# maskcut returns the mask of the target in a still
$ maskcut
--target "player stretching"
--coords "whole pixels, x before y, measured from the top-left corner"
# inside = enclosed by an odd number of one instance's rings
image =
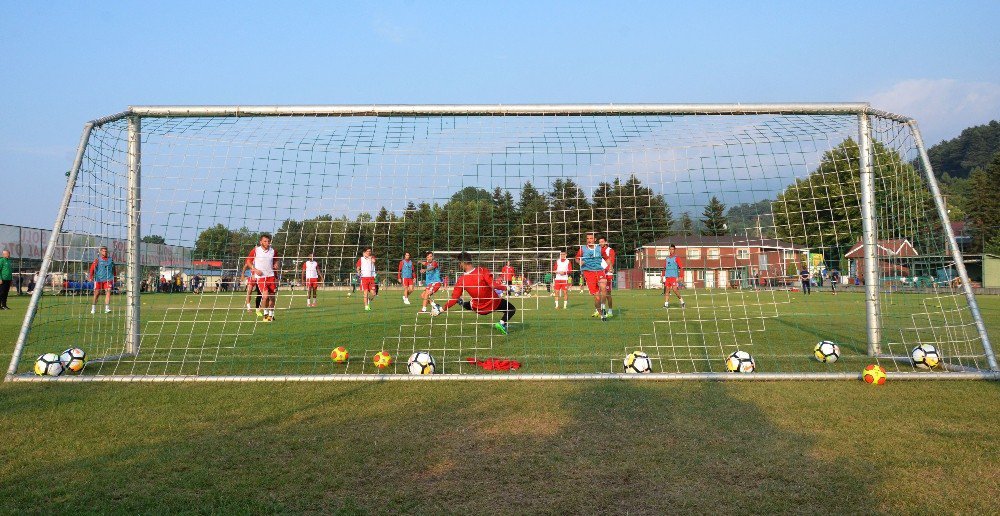
[[[606,316],[609,318],[613,317],[613,310],[612,287],[614,276],[614,269],[616,258],[616,253],[609,245],[606,239],[602,237],[598,240],[603,254],[602,265],[604,269],[606,283],[605,300],[607,308]]]
[[[456,282],[451,298],[445,306],[441,308],[435,306],[431,316],[436,316],[457,304],[461,305],[464,309],[474,311],[481,315],[487,315],[494,312],[499,312],[503,314],[500,321],[494,324],[494,328],[506,335],[508,331],[508,323],[515,312],[515,308],[506,299],[502,299],[498,293],[503,291],[496,289],[490,271],[484,267],[476,267],[472,262],[471,254],[463,251],[456,258],[463,273]],[[466,301],[461,298],[463,291],[468,293],[471,297],[471,301]]]
[[[261,307],[263,311],[263,322],[270,322],[274,321],[274,310],[277,287],[275,273],[279,266],[279,260],[275,250],[271,245],[271,239],[269,235],[265,234],[260,237],[259,245],[252,249],[245,262],[252,272],[252,278],[261,294]]]
[[[405,251],[403,259],[399,262],[398,271],[398,278],[401,282],[404,290],[403,295],[403,304],[410,305],[409,296],[414,291],[414,266],[409,253]]]
[[[318,263],[314,259],[314,255],[311,253],[308,260],[303,263],[303,272],[304,284],[307,290],[307,307],[315,307],[316,303],[318,286],[320,282],[319,267]]]
[[[94,291],[91,310],[90,314],[95,314],[97,301],[102,290],[105,292],[105,304],[104,313],[110,313],[110,298],[114,283],[117,275],[116,266],[112,258],[109,256],[107,247],[102,246],[99,250],[99,256],[91,264],[89,270],[89,280],[94,283]]]
[[[442,287],[442,281],[439,264],[434,259],[434,254],[429,252],[426,256],[426,260],[421,263],[422,267],[421,272],[425,273],[425,288],[421,295],[422,300],[422,305],[421,312],[427,312],[428,303],[432,303],[431,296],[437,292]]]
[[[676,254],[676,245],[670,245],[668,251],[668,255],[665,260],[663,275],[664,287],[664,307],[668,309],[670,293],[673,292],[680,301],[681,308],[685,308],[685,303],[680,294],[678,288],[679,279],[683,269],[683,265],[680,258]]]
[[[363,294],[364,310],[371,311],[370,301],[374,299],[375,293],[375,278],[376,260],[372,253],[371,247],[365,247],[362,255],[358,260],[356,264],[356,270],[360,278],[360,286]]]
[[[555,308],[558,309],[559,305],[560,293],[563,299],[563,308],[567,310],[568,300],[569,284],[570,274],[572,271],[572,262],[568,260],[566,251],[561,251],[559,259],[554,263],[553,268],[555,275],[554,285],[553,287],[555,298]]]
[[[600,317],[602,321],[606,321],[606,317],[604,299],[606,291],[606,276],[602,265],[603,253],[601,247],[596,244],[595,234],[591,232],[586,234],[586,244],[580,247],[575,257],[577,262],[581,267],[581,271],[590,293],[594,298],[595,313],[591,317]]]

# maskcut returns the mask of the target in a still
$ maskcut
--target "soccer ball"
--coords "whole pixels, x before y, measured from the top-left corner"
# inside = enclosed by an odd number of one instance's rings
[[[874,364],[869,364],[863,371],[863,378],[865,382],[874,385],[883,385],[887,380],[885,369],[878,365]]]
[[[932,369],[938,365],[939,365],[941,359],[938,351],[933,345],[927,344],[921,344],[912,349],[911,358],[915,367],[922,369]]]
[[[839,346],[831,341],[821,341],[814,347],[814,356],[818,361],[826,363],[834,363],[839,359],[840,353]]]
[[[373,356],[373,362],[376,367],[380,369],[383,369],[388,366],[392,363],[392,357],[388,352],[384,351],[380,351]]]
[[[331,359],[336,363],[343,363],[348,361],[349,354],[345,347],[341,346],[336,348],[331,351]]]
[[[727,371],[733,373],[737,372],[744,373],[752,373],[755,369],[755,361],[749,353],[744,351],[735,351],[726,358],[726,367]]]
[[[408,372],[415,375],[434,374],[436,370],[436,363],[433,357],[427,351],[417,351],[409,357],[407,365]]]
[[[440,315],[441,311],[441,306],[436,303],[432,302],[431,305],[431,312],[430,310],[431,315],[436,317],[436,316]]]
[[[62,352],[59,357],[59,361],[64,369],[74,372],[78,372],[82,370],[86,361],[86,354],[81,348],[71,348]]]
[[[62,374],[64,369],[57,355],[53,353],[47,353],[38,357],[34,365],[34,371],[36,375],[43,376],[58,376]]]
[[[625,373],[651,373],[651,362],[647,354],[641,351],[635,351],[628,354],[624,360],[624,369]]]

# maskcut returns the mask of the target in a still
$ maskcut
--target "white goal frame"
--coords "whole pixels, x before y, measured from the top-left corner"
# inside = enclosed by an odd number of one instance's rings
[[[133,106],[122,112],[85,123],[79,144],[39,273],[44,278],[49,271],[93,128],[124,119],[128,122],[127,167],[127,238],[125,267],[132,271],[140,268],[140,235],[142,161],[141,140],[143,118],[186,117],[210,117],[367,116],[372,117],[417,116],[698,115],[857,115],[860,155],[860,184],[868,353],[872,357],[895,359],[881,352],[879,273],[876,259],[877,233],[872,157],[872,134],[870,117],[889,119],[908,126],[918,150],[920,164],[934,201],[969,309],[983,346],[989,369],[981,369],[913,374],[888,373],[894,378],[919,379],[1000,379],[1000,370],[957,243],[944,202],[916,121],[912,118],[874,109],[867,103],[850,103],[690,104],[530,104],[508,105],[389,105],[207,106]],[[854,379],[860,376],[855,373],[817,373],[790,372],[741,375],[721,373],[656,373],[644,375],[591,374],[434,375],[430,376],[353,374],[337,375],[158,376],[146,375],[66,376],[58,381],[299,381],[486,380],[534,379],[549,380],[631,379],[654,380],[751,380]],[[136,354],[139,350],[141,306],[139,274],[126,274],[125,353]],[[46,381],[55,379],[16,374],[43,291],[39,287],[32,294],[5,377],[5,381]]]

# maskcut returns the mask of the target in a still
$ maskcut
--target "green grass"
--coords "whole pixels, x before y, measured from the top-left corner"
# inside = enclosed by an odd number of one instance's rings
[[[893,513],[991,513],[1000,497],[1000,448],[995,433],[1000,420],[1000,385],[993,382],[891,382],[880,389],[853,382],[685,383],[610,382],[259,384],[1,384],[0,395],[0,513],[52,511],[133,512],[551,513],[866,512]],[[859,337],[836,318],[796,319],[796,314],[848,309],[817,298],[776,319],[774,330],[783,340],[799,342],[837,331],[850,352],[861,353]],[[630,315],[626,305],[622,319],[602,325],[571,311],[548,326],[593,332],[622,349],[639,333],[641,306]],[[330,339],[370,339],[365,328],[344,315],[342,332],[325,338],[303,331],[301,349],[328,349]],[[0,333],[5,351],[11,349],[27,298],[14,298],[14,311],[0,313]],[[991,334],[1000,335],[1000,298],[980,298]],[[544,346],[525,326],[510,336],[513,352]],[[254,331],[270,331],[294,319],[289,311],[277,324]]]
[[[432,352],[442,373],[483,374],[466,358],[510,357],[523,363],[522,373],[620,373],[623,356],[638,348],[650,354],[655,372],[723,372],[725,356],[739,348],[753,353],[760,372],[857,372],[872,360],[867,356],[864,299],[861,293],[803,295],[781,291],[686,291],[687,308],[681,309],[675,299],[670,309],[664,309],[659,291],[615,291],[616,316],[606,323],[590,317],[593,304],[587,296],[574,292],[569,310],[554,310],[550,296],[512,301],[519,309],[507,337],[491,328],[498,315],[481,316],[457,308],[437,318],[417,314],[419,300],[415,294],[413,305],[403,306],[397,290],[385,290],[369,313],[361,310],[361,298],[342,291],[321,292],[319,308],[305,308],[302,291],[281,293],[277,322],[265,325],[243,309],[243,295],[143,295],[142,353],[138,357],[90,363],[84,375],[132,374],[229,375],[266,374],[406,374],[405,359],[419,348]],[[884,353],[905,357],[916,342],[934,342],[952,364],[985,367],[981,347],[961,295],[896,294],[883,300]],[[118,296],[112,314],[90,315],[87,297],[45,297],[18,371],[30,375],[33,357],[79,345],[93,358],[120,355],[124,348],[124,297]],[[822,364],[811,359],[814,344],[823,339],[839,343],[843,357],[835,364]],[[391,368],[381,371],[372,366],[370,356],[385,349],[397,360]],[[347,364],[334,364],[329,358],[330,349],[344,344],[353,356]],[[882,365],[893,371],[912,371],[911,367],[883,359]],[[931,332],[926,326],[948,329]]]

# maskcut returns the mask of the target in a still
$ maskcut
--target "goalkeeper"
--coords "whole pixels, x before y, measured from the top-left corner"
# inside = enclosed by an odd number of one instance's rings
[[[501,320],[493,326],[503,334],[508,334],[508,323],[515,313],[515,307],[501,297],[502,292],[506,287],[502,285],[495,285],[492,275],[487,268],[473,265],[470,253],[462,252],[456,256],[460,268],[464,273],[456,282],[451,299],[442,307],[434,306],[431,315],[436,316],[457,304],[461,305],[464,309],[474,311],[481,315],[487,315],[494,312],[502,313]],[[471,295],[471,300],[466,301],[461,298],[463,291]]]

